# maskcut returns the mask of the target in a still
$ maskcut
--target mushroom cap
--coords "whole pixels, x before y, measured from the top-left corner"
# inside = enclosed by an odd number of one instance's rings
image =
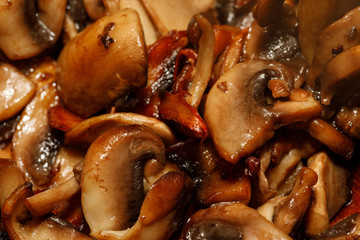
[[[58,91],[62,101],[66,107],[75,113],[83,117],[87,117],[101,110],[109,105],[119,97],[126,95],[132,90],[136,88],[143,87],[146,83],[146,69],[147,65],[146,50],[142,27],[137,12],[131,9],[125,9],[114,14],[100,18],[69,42],[63,49],[58,59],[57,78],[56,77]]]

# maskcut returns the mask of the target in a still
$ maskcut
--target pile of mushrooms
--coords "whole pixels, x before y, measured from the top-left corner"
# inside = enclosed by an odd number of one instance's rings
[[[13,240],[38,239],[160,240],[243,239],[360,239],[360,166],[358,162],[360,134],[360,53],[360,2],[356,0],[183,0],[52,0],[48,1],[15,0],[0,2],[0,238]]]

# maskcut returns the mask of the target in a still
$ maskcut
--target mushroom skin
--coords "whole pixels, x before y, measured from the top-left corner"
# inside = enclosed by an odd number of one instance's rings
[[[2,1],[0,4],[0,48],[10,60],[15,60],[29,58],[37,55],[56,42],[61,32],[65,16],[66,0],[55,0],[51,1],[45,0],[16,0],[14,1]]]
[[[215,204],[208,208],[200,210],[193,215],[187,223],[184,228],[179,239],[182,240],[229,239],[240,239],[244,240],[251,239],[279,239],[288,240],[293,239],[279,229],[255,210],[240,203],[218,203],[220,204]]]
[[[146,84],[146,69],[147,65],[146,52],[146,47],[142,28],[138,13],[131,9],[126,9],[111,15],[102,17],[71,40],[62,50],[58,59],[57,75],[56,79],[58,92],[65,107],[77,114],[83,117],[87,117],[97,112],[114,102],[118,97],[126,95],[131,91],[137,88],[142,87]]]
[[[115,231],[122,230],[132,226],[136,220],[140,211],[140,207],[144,198],[143,177],[144,164],[149,160],[153,159],[152,170],[154,174],[162,170],[166,163],[164,149],[164,145],[161,139],[157,134],[147,127],[139,125],[129,125],[112,128],[101,135],[91,144],[86,155],[82,172],[81,179],[82,206],[84,211],[84,215],[90,227],[92,236],[102,231],[111,230]]]

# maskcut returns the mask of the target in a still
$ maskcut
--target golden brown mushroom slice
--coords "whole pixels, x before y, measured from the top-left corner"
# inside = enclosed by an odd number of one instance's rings
[[[103,17],[98,20],[79,34],[64,47],[58,59],[57,79],[56,77],[58,91],[62,101],[66,107],[80,116],[87,117],[101,110],[109,105],[120,96],[128,95],[129,92],[146,84],[146,69],[147,65],[146,54],[146,46],[144,40],[143,32],[138,14],[133,10],[129,9],[125,9],[114,14]]]
[[[5,53],[8,58],[13,60],[29,58],[35,56],[54,44],[60,35],[63,25],[67,1],[65,0],[52,1],[30,0],[24,1],[16,0],[14,1],[4,1],[0,3],[0,49]]]
[[[144,125],[154,130],[162,139],[166,145],[170,145],[176,143],[176,138],[174,134],[170,128],[164,123],[154,118],[149,117],[142,115],[134,113],[116,113],[112,114],[106,114],[94,117],[89,118],[85,120],[65,134],[65,145],[71,145],[80,146],[83,148],[87,149],[94,140],[103,133],[107,130],[114,127],[122,125],[134,125],[132,124]]]
[[[85,235],[77,230],[71,225],[63,220],[53,215],[41,218],[33,218],[29,213],[24,204],[25,199],[33,195],[31,183],[27,182],[16,189],[5,202],[2,208],[1,215],[1,219],[10,238],[16,240],[35,240],[58,239],[81,240],[88,240],[93,238]]]
[[[85,217],[90,227],[92,236],[100,234],[100,232],[108,230],[115,231],[123,230],[133,225],[136,221],[139,214],[141,205],[145,196],[143,184],[144,172],[144,166],[149,160],[153,161],[151,174],[155,174],[161,171],[165,166],[166,162],[164,145],[160,137],[148,127],[139,125],[128,125],[113,128],[100,135],[91,145],[86,155],[82,171],[81,182],[82,205]]]
[[[330,25],[323,30],[318,37],[315,52],[314,57],[309,70],[309,75],[307,81],[311,86],[315,87],[315,80],[321,73],[328,62],[335,56],[345,50],[347,50],[354,46],[359,44],[360,38],[359,39],[360,19],[360,7],[357,7],[349,12],[341,18]]]
[[[20,111],[26,104],[30,102],[36,91],[36,85],[24,75],[13,66],[9,64],[3,63],[0,66],[0,122],[8,119],[12,117]]]
[[[240,158],[248,155],[264,144],[268,140],[273,136],[275,130],[281,125],[287,124],[298,121],[306,121],[310,118],[317,116],[321,113],[321,106],[307,91],[298,89],[292,91],[293,81],[292,75],[288,69],[282,64],[273,61],[253,60],[249,60],[236,65],[221,76],[211,89],[207,97],[204,116],[212,139],[219,154],[229,162],[236,163]],[[276,96],[281,92],[280,96],[284,97],[289,96],[290,101],[270,103],[268,103],[269,97],[265,95],[267,84],[272,91],[272,94]],[[275,83],[276,87],[272,88],[272,83]]]
[[[288,240],[292,239],[255,210],[241,203],[218,203],[220,204],[215,204],[206,209],[200,210],[194,214],[185,226],[181,234],[180,240],[194,240],[217,239],[231,239],[254,240],[271,239],[275,240],[279,239],[284,240]]]
[[[169,0],[165,1],[161,0],[141,0],[153,21],[159,32],[164,35],[168,33],[171,30],[186,30],[189,22],[194,15],[201,12],[206,11],[212,7],[213,7],[215,0],[200,0],[196,1],[188,0],[184,0],[180,1],[176,0]]]

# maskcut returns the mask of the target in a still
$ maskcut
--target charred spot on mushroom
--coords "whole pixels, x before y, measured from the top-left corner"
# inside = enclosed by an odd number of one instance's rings
[[[24,8],[28,10],[26,11],[25,12],[25,17],[27,20],[26,22],[31,30],[31,34],[32,36],[40,46],[47,48],[55,43],[57,39],[55,33],[49,29],[45,23],[39,19],[39,10],[38,1],[36,0],[26,0]]]
[[[114,29],[115,23],[111,22],[112,23],[108,23],[104,28],[102,34],[98,35],[99,43],[99,44],[103,44],[106,49],[108,49],[109,45],[115,41],[112,37],[109,36],[109,32]]]
[[[332,48],[331,53],[332,51],[332,54],[334,57],[344,51],[343,46],[343,45],[338,44],[336,47]]]

